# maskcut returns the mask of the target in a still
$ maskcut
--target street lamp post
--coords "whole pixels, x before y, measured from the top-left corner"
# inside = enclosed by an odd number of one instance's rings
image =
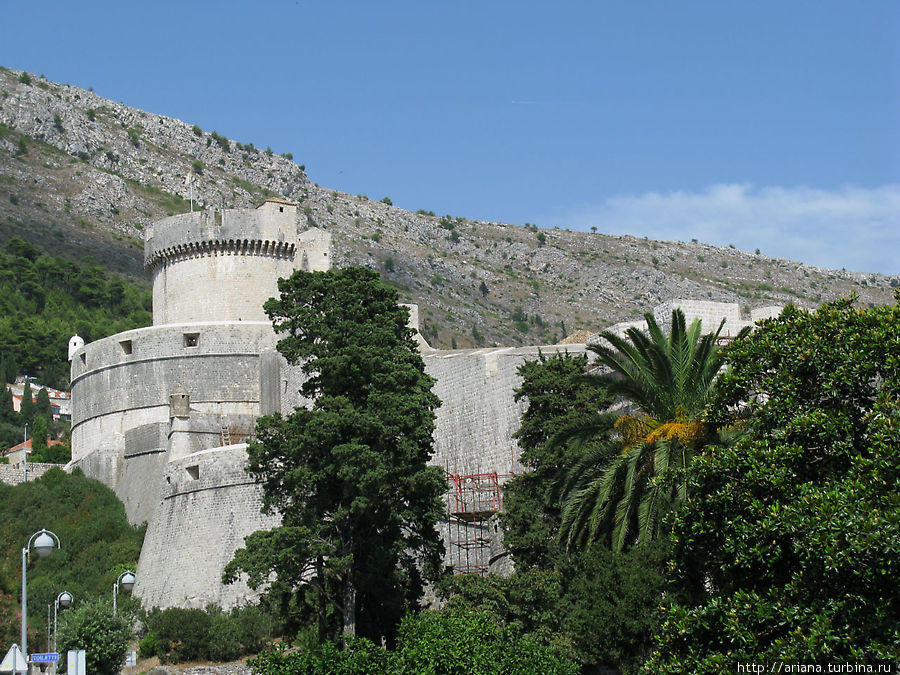
[[[27,583],[26,579],[28,555],[32,545],[40,557],[46,557],[56,548],[60,548],[59,538],[53,533],[43,528],[31,536],[22,551],[22,596],[21,619],[21,645],[23,655],[27,662],[28,655],[27,646]]]
[[[67,591],[62,591],[57,597],[54,604],[53,638],[53,652],[56,652],[57,644],[57,615],[58,607],[67,608],[71,603],[73,599],[72,595]]]
[[[27,437],[28,423],[26,422],[24,426],[23,456],[23,482],[27,482],[28,475],[27,468]]]
[[[130,592],[135,584],[135,575],[132,571],[128,570],[120,574],[115,583],[113,589],[114,593],[113,602],[113,611],[114,617],[117,613],[117,595],[120,584],[122,588],[125,592]]]

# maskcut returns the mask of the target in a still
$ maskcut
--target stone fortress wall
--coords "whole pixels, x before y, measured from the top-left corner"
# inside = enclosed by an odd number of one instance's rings
[[[271,199],[256,210],[194,213],[164,219],[147,232],[146,263],[154,279],[154,325],[76,347],[72,357],[73,465],[112,487],[124,503],[131,523],[149,523],[133,590],[147,607],[203,607],[211,602],[227,608],[254,596],[244,584],[222,585],[222,570],[248,533],[274,525],[278,519],[259,514],[261,492],[244,471],[247,439],[258,416],[307,404],[297,393],[304,378],[298,366],[290,366],[275,349],[276,337],[260,308],[265,299],[277,294],[276,280],[296,269],[329,269],[331,235],[318,229],[296,233],[296,204]],[[522,471],[514,435],[526,403],[514,401],[514,390],[519,384],[518,367],[525,361],[560,351],[584,353],[585,345],[434,351],[418,335],[427,372],[437,379],[435,392],[443,403],[437,411],[434,463],[452,474],[498,473],[502,480]],[[709,316],[741,319],[737,306],[702,303],[685,307],[689,320],[702,313],[705,327]],[[501,544],[492,538],[490,555],[495,559]],[[417,309],[411,306],[411,324],[417,328]]]

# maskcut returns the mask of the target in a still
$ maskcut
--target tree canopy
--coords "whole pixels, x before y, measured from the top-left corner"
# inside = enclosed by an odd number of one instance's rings
[[[726,348],[731,370],[723,377],[712,417],[718,424],[738,425],[747,433],[733,446],[711,447],[687,469],[692,495],[675,517],[674,582],[689,593],[686,601],[670,604],[647,673],[717,673],[739,661],[866,662],[900,657],[900,595],[896,592],[900,570],[900,462],[900,305],[857,310],[849,299],[810,312],[789,307],[777,318],[763,322],[756,332]]]
[[[88,342],[125,330],[151,324],[151,295],[148,287],[113,276],[92,260],[87,259],[79,264],[57,257],[42,255],[32,245],[14,237],[7,242],[4,253],[0,255],[0,360],[7,383],[17,374],[27,373],[43,384],[60,389],[68,388],[69,368],[67,360],[67,345],[70,337],[77,333]]]
[[[375,271],[354,267],[322,272],[297,271],[288,279],[279,280],[280,298],[268,300],[264,308],[282,335],[277,347],[289,363],[299,365],[307,378],[299,391],[312,402],[286,416],[278,414],[259,419],[255,442],[250,445],[248,471],[263,486],[263,512],[281,514],[282,526],[250,535],[226,569],[225,580],[233,580],[243,570],[254,587],[276,576],[266,591],[286,604],[318,614],[321,634],[329,632],[328,617],[335,612],[344,633],[391,639],[406,607],[416,607],[426,577],[436,577],[443,549],[434,525],[443,514],[442,496],[447,486],[440,469],[426,465],[433,451],[434,410],[439,403],[408,324],[408,310],[398,305],[396,292],[380,282]]]
[[[125,664],[128,645],[134,635],[129,617],[124,613],[113,615],[108,603],[98,600],[85,600],[63,613],[58,628],[58,648],[64,656],[70,650],[85,649],[86,671],[102,675],[116,675],[120,673]]]
[[[610,442],[615,416],[599,413],[613,402],[601,379],[586,376],[588,360],[585,354],[557,354],[521,364],[522,383],[515,396],[528,402],[516,439],[522,450],[521,461],[530,470],[506,483],[501,518],[507,547],[517,565],[511,577],[463,575],[444,582],[440,590],[451,607],[471,607],[488,613],[520,634],[576,659],[587,669],[602,664],[626,673],[634,672],[650,648],[656,610],[664,589],[664,571],[668,547],[665,539],[622,553],[611,551],[607,543],[596,542],[582,552],[565,552],[557,545],[561,518],[559,495],[553,488],[555,480],[580,460],[596,451],[606,454],[606,463],[618,456],[621,445]]]
[[[595,447],[608,448],[603,435],[612,432],[613,418],[598,413],[612,402],[602,382],[585,376],[588,363],[587,355],[564,354],[540,355],[537,360],[524,362],[517,370],[523,382],[515,391],[515,400],[526,400],[528,404],[514,437],[522,451],[519,461],[529,470],[510,480],[504,487],[504,508],[500,515],[504,531],[504,542],[517,564],[550,566],[558,552],[556,542],[560,525],[559,495],[554,482],[590,449]],[[561,436],[563,432],[575,428],[587,430],[586,434]]]

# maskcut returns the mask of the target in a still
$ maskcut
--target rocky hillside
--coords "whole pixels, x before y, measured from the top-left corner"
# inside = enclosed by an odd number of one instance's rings
[[[142,229],[160,217],[190,210],[191,191],[182,181],[192,171],[194,208],[251,207],[271,195],[299,201],[306,221],[332,231],[337,264],[361,264],[378,269],[407,302],[418,303],[423,332],[434,346],[512,345],[550,343],[581,329],[594,332],[617,321],[636,318],[657,303],[675,297],[738,302],[744,307],[792,303],[809,306],[856,291],[864,305],[891,302],[891,286],[900,285],[900,278],[867,273],[829,270],[701,242],[664,242],[630,237],[474,221],[455,216],[405,211],[382,201],[322,188],[308,180],[305,167],[289,155],[282,156],[201,128],[202,120],[187,122],[134,109],[76,87],[53,83],[32,74],[0,68],[0,244],[16,235],[51,253],[79,259],[89,255],[118,272],[142,278]]]

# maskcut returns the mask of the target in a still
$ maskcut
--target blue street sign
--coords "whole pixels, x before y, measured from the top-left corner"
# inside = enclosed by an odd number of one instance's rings
[[[30,661],[34,663],[45,662],[55,662],[59,660],[59,653],[36,653],[31,655],[30,656]]]

